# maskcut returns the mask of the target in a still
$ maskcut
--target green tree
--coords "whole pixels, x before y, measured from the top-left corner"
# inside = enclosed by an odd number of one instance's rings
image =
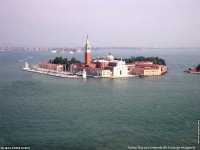
[[[76,63],[76,59],[73,57],[72,57],[70,62],[71,64],[75,64]]]
[[[54,64],[61,64],[62,62],[62,57],[60,56],[61,57],[56,57],[53,61]]]
[[[200,71],[200,63],[197,67],[197,71]]]
[[[147,58],[142,56],[136,57],[131,56],[133,57],[129,58],[126,58],[124,59],[126,63],[131,63],[135,61],[151,61],[155,64],[164,65],[166,65],[165,60],[158,57],[147,57]],[[118,57],[117,60],[120,60]]]
[[[62,64],[68,64],[69,62],[67,58],[66,58],[62,59],[61,65]]]

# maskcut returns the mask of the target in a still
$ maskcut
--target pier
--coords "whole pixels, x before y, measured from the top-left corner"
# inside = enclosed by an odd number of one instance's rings
[[[44,74],[46,75],[58,77],[65,78],[82,78],[82,76],[76,75],[71,75],[70,73],[62,71],[57,71],[46,69],[40,68],[36,66],[30,67],[29,66],[27,62],[26,62],[24,67],[21,69],[24,71],[36,73],[40,74]]]

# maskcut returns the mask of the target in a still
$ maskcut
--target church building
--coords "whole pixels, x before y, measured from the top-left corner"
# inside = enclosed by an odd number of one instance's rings
[[[113,56],[112,56],[110,52],[106,59],[102,58],[97,58],[96,60],[92,61],[91,51],[91,47],[87,36],[85,48],[85,64],[78,65],[73,65],[71,71],[71,73],[75,74],[79,74],[81,75],[84,69],[86,72],[87,76],[104,77],[112,77],[110,76],[117,77],[126,77],[128,74],[128,68],[123,60],[115,60]]]

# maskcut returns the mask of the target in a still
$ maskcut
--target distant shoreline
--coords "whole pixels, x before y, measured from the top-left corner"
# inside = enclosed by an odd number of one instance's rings
[[[67,47],[26,47],[10,46],[0,46],[0,52],[11,51],[50,51],[67,52],[74,52],[78,51],[79,52],[85,49],[83,48],[85,47],[71,47],[73,48]],[[200,47],[123,47],[107,46],[102,47],[96,46],[97,47],[93,47],[92,50],[110,49],[131,49],[136,50],[153,49],[200,49]]]

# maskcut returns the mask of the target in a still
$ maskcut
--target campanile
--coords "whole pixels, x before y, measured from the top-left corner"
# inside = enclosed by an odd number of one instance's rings
[[[91,63],[91,53],[90,46],[88,38],[88,36],[87,36],[85,48],[85,64],[88,65]]]

